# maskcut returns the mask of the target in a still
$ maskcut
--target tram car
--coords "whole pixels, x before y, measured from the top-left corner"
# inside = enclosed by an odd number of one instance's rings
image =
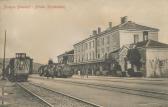
[[[13,81],[17,81],[21,82],[23,81],[27,81],[28,77],[28,75],[32,73],[33,69],[33,59],[30,59],[32,58],[26,56],[26,53],[16,53],[16,57],[15,58],[11,58],[8,65],[6,69],[6,78],[7,76],[8,80]]]

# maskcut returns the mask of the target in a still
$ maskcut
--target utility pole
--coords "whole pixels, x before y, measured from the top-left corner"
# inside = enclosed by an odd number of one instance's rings
[[[2,80],[5,80],[5,61],[6,49],[6,31],[5,29],[5,34],[4,47],[4,51],[3,64],[2,76]]]

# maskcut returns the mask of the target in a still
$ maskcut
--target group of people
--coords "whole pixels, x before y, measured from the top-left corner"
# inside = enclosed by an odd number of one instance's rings
[[[88,79],[88,72],[86,72],[78,71],[78,75],[82,77],[80,78],[84,78],[86,76]]]

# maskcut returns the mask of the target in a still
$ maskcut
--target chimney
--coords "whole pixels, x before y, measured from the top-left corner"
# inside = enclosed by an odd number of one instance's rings
[[[112,22],[109,22],[109,28],[112,28]]]
[[[128,22],[128,17],[126,16],[122,17],[121,18],[121,24]]]
[[[98,28],[98,34],[102,33],[101,32],[101,28],[99,26]]]
[[[97,35],[97,31],[95,30],[93,30],[93,36]]]

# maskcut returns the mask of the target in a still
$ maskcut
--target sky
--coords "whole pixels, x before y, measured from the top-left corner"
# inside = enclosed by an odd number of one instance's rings
[[[73,44],[74,44],[84,39],[89,37],[90,34],[92,34],[92,30],[96,30],[99,26],[104,31],[108,26],[108,22],[112,22],[112,26],[118,25],[120,22],[120,17],[128,16],[128,20],[134,21],[138,24],[144,25],[160,29],[159,34],[159,41],[164,43],[168,43],[168,34],[167,30],[168,26],[168,0],[1,0],[0,3],[0,57],[3,57],[3,46],[5,30],[7,31],[7,41],[6,58],[14,57],[16,52],[25,52],[29,56],[33,58],[35,62],[43,63],[43,64],[47,63],[48,59],[52,59],[56,61],[58,55],[70,50],[73,49]]]

